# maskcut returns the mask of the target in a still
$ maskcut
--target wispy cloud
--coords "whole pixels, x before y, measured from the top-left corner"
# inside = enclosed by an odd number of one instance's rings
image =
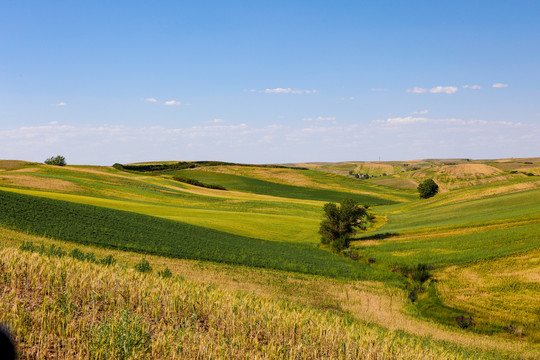
[[[495,83],[491,86],[494,88],[505,88],[509,86],[508,84],[500,83]]]
[[[168,100],[170,101],[165,101],[164,104],[166,106],[175,106],[182,105],[182,103],[178,101],[174,100]]]
[[[326,122],[330,122],[333,124],[337,124],[335,116],[326,117],[320,116],[314,118],[310,117],[304,118],[301,120],[308,121]]]
[[[417,111],[412,112],[412,114],[427,114],[429,112],[426,108],[425,110]]]
[[[429,90],[430,93],[439,93],[452,94],[458,91],[458,87],[448,86],[437,86],[430,89]],[[406,90],[407,93],[421,94],[429,92],[427,88],[423,88],[415,87],[415,88]]]
[[[209,123],[216,124],[223,123],[224,121],[224,120],[219,118],[215,118],[215,119],[207,121]]]
[[[389,90],[386,88],[371,88],[370,90],[373,92],[383,92]]]
[[[419,117],[407,116],[405,117],[400,117],[388,118],[385,122],[385,123],[390,124],[411,124],[423,122],[427,122],[430,120],[425,118]]]
[[[153,103],[157,103],[159,101],[155,98],[146,98],[145,101]]]
[[[449,86],[444,86],[446,87],[440,86],[438,86],[430,89],[430,93],[439,93],[452,94],[458,91],[458,89],[457,87]]]
[[[60,103],[53,104],[53,106],[62,107],[68,106],[67,105],[67,103],[65,102],[58,102]]]
[[[321,116],[299,126],[289,125],[278,125],[256,126],[243,123],[227,125],[220,122],[197,126],[172,127],[156,126],[145,126],[141,127],[117,125],[82,126],[54,124],[40,126],[26,126],[0,130],[6,156],[41,162],[44,153],[58,153],[69,150],[65,155],[75,163],[109,165],[116,162],[145,161],[160,159],[220,159],[242,162],[338,161],[350,158],[350,153],[359,154],[361,160],[376,158],[380,155],[389,160],[440,157],[488,157],[533,156],[531,149],[537,149],[537,140],[540,135],[540,124],[503,121],[469,120],[454,118],[430,118],[422,116],[392,117],[367,124],[361,123],[339,125]],[[343,134],[347,134],[347,141],[343,141]]]
[[[428,89],[416,87],[412,89],[407,89],[406,92],[409,93],[413,93],[417,94],[426,93]]]
[[[303,90],[288,88],[266,88],[268,89],[261,90],[251,89],[250,92],[254,92],[270,94],[310,94],[317,93],[316,89],[307,90]]]
[[[436,125],[461,126],[495,126],[518,127],[522,127],[525,125],[520,122],[498,121],[476,120],[466,120],[454,118],[444,118],[438,119],[434,118],[420,117],[407,116],[405,117],[396,117],[388,118],[385,120],[376,120],[371,122],[372,125],[390,125],[394,126],[403,125],[411,125],[421,123],[428,123]]]
[[[481,89],[481,86],[479,85],[463,85],[462,88],[469,89],[477,90]]]

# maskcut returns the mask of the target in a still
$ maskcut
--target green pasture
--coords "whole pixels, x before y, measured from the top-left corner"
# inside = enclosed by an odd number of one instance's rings
[[[439,227],[454,228],[484,226],[489,224],[506,223],[521,221],[531,221],[540,218],[540,190],[530,190],[521,192],[496,196],[459,203],[438,206],[428,200],[418,201],[412,206],[407,204],[399,207],[385,207],[385,211],[388,215],[388,223],[378,229],[376,233],[399,233],[409,231],[436,231],[435,228]]]
[[[266,181],[244,176],[207,171],[195,170],[182,170],[178,171],[170,172],[171,175],[178,174],[204,182],[223,186],[227,189],[251,193],[295,199],[314,200],[329,202],[340,202],[348,197],[352,198],[363,204],[374,205],[387,205],[397,203],[395,201],[379,197],[374,193],[371,195],[324,189],[289,185]]]
[[[139,214],[76,203],[20,194],[12,192],[0,191],[0,223],[5,227],[38,235],[78,243],[171,257],[214,261],[341,278],[371,280],[395,280],[396,276],[362,263],[346,259],[317,248],[315,244],[303,244],[287,242],[269,241],[241,236],[181,222]]]
[[[374,258],[379,262],[391,265],[412,265],[420,263],[424,263],[436,266],[443,266],[464,264],[511,255],[517,253],[540,248],[540,221],[528,225],[449,236],[432,237],[425,239],[408,240],[404,241],[388,239],[378,245],[366,246],[359,245],[358,247],[365,256]]]
[[[253,208],[236,202],[231,204],[229,208],[224,208],[217,210],[204,204],[189,204],[188,206],[150,203],[151,202],[111,199],[89,196],[18,189],[0,188],[18,193],[55,199],[119,210],[127,211],[178,221],[221,231],[240,236],[244,236],[273,241],[294,242],[307,242],[316,243],[320,240],[317,233],[320,214],[320,209],[316,207],[305,205],[303,211],[299,211],[302,205],[289,204],[285,203],[281,209],[279,203],[256,204],[248,202]],[[263,213],[265,205],[269,213]]]

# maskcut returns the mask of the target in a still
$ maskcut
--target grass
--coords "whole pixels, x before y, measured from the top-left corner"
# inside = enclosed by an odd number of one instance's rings
[[[349,196],[363,204],[374,205],[386,205],[396,203],[394,201],[378,197],[374,194],[370,195],[364,194],[348,193],[340,191],[289,185],[276,183],[243,176],[206,171],[192,170],[183,170],[170,173],[178,174],[204,182],[221,185],[228,189],[258,194],[296,199],[315,200],[329,202],[340,202]]]
[[[477,315],[479,320],[490,319],[483,324],[490,327],[493,331],[504,333],[510,338],[521,338],[526,337],[540,344],[540,306],[538,302],[538,297],[540,293],[540,250],[536,249],[510,256],[481,261],[464,267],[453,266],[441,271],[439,276],[441,280],[437,287],[441,298],[447,303],[464,310]],[[510,325],[515,330],[511,331]]]
[[[49,226],[38,229],[36,224],[10,225],[18,229],[34,228],[33,232],[71,241],[84,238],[93,224],[106,224],[102,239],[88,238],[87,243],[143,252],[157,272],[169,267],[175,272],[172,262],[183,261],[156,257],[151,254],[202,260],[192,273],[199,277],[203,269],[215,268],[211,275],[204,275],[207,283],[218,278],[234,289],[249,288],[271,299],[285,298],[293,302],[339,313],[348,312],[357,318],[376,322],[390,328],[471,346],[482,343],[491,348],[497,348],[496,342],[506,340],[514,344],[521,342],[533,348],[537,308],[534,301],[540,294],[538,279],[532,281],[523,274],[534,270],[534,257],[522,261],[527,266],[517,266],[516,259],[539,250],[540,185],[537,178],[511,173],[504,163],[505,174],[463,179],[444,178],[453,189],[428,200],[419,200],[414,192],[374,184],[323,171],[224,166],[180,171],[188,177],[200,176],[200,180],[226,186],[229,191],[217,191],[179,183],[161,176],[148,176],[99,167],[47,167],[31,164],[20,174],[9,169],[1,172],[10,178],[9,191],[99,206],[96,210],[82,212],[91,221],[87,223],[64,212],[68,208],[79,214],[80,207],[48,202],[44,209],[52,209],[78,225],[71,236],[65,228]],[[327,253],[315,246],[318,241],[317,231],[323,203],[351,193],[364,198],[370,197],[389,202],[374,208],[380,222],[385,224],[361,236],[364,240],[357,241],[364,259],[373,258],[375,263],[369,266]],[[388,271],[398,265],[415,265],[421,262],[436,265],[437,284],[420,296],[416,306],[408,305],[402,290],[395,286],[400,283]],[[411,162],[410,166],[422,168],[379,179],[395,179],[396,183],[417,179],[430,174],[439,176],[433,168],[442,162]],[[359,283],[350,279],[379,280],[383,293],[358,292],[355,288]],[[478,325],[472,329],[460,330],[453,319],[459,314],[470,314]],[[23,204],[19,214],[11,212],[15,200],[5,202],[4,218],[35,216],[24,212],[29,206]],[[109,208],[152,216],[140,218],[138,214],[110,215]],[[112,328],[128,321],[120,316],[106,326]],[[352,283],[335,285],[329,281],[341,281],[345,278]],[[475,337],[475,332],[491,334],[489,338]],[[445,325],[426,324],[425,317]],[[136,256],[130,267],[141,261],[141,254]],[[59,181],[67,182],[73,186],[60,188]],[[399,312],[384,310],[395,306],[401,306]],[[306,274],[318,274],[314,279],[305,280]],[[129,228],[133,222],[141,223],[142,227]],[[25,175],[25,182],[18,183],[16,178]],[[396,171],[407,168],[396,162]],[[343,171],[353,163],[334,169]],[[246,276],[250,278],[248,286],[242,279]],[[413,317],[403,315],[404,307]],[[160,239],[150,233],[165,234]],[[201,251],[198,246],[215,250]],[[112,239],[120,244],[106,243]],[[224,281],[223,272],[230,273]],[[502,329],[509,326],[512,333]]]
[[[339,257],[312,245],[268,241],[240,236],[170,220],[87,205],[0,191],[0,222],[3,226],[35,234],[67,241],[172,257],[215,261],[329,276],[371,280],[392,279],[391,275],[362,263]]]
[[[1,249],[0,254],[0,291],[4,300],[0,304],[0,321],[10,324],[13,330],[23,358],[40,358],[103,359],[110,358],[129,359],[146,357],[155,359],[196,358],[265,358],[340,359],[347,358],[370,359],[430,359],[434,358],[457,359],[479,359],[514,358],[520,354],[476,350],[367,325],[348,316],[296,305],[289,302],[270,300],[251,295],[220,290],[214,287],[192,283],[177,277],[165,279],[155,275],[147,275],[119,266],[102,266],[65,257],[58,258],[26,253],[13,249]]]
[[[471,263],[476,261],[506,256],[521,252],[540,248],[540,239],[537,235],[540,231],[540,223],[530,225],[472,233],[462,235],[442,236],[435,238],[419,239],[407,241],[394,240],[399,238],[391,238],[380,244],[373,246],[358,245],[365,257],[372,257],[385,264],[394,265],[424,263],[440,266],[463,264]]]

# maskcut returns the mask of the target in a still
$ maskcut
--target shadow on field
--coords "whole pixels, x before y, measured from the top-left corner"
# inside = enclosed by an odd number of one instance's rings
[[[386,239],[392,237],[399,236],[399,234],[397,233],[385,232],[387,233],[383,233],[365,236],[361,237],[355,240],[361,240],[359,241],[366,240],[381,240]]]

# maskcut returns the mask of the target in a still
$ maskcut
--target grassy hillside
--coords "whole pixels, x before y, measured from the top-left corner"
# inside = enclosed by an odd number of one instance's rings
[[[297,305],[283,301],[268,300],[257,296],[220,290],[186,281],[176,277],[168,279],[138,273],[132,269],[95,265],[68,258],[57,258],[22,252],[15,249],[1,249],[0,254],[0,274],[3,280],[0,291],[9,300],[0,302],[0,320],[14,324],[16,339],[25,358],[55,357],[76,359],[145,358],[161,359],[192,358],[267,358],[340,359],[344,358],[371,359],[431,359],[435,358],[456,359],[496,359],[497,353],[473,350],[433,340],[426,340],[402,333],[367,325],[348,316]],[[25,281],[25,287],[18,286],[20,281]]]
[[[131,170],[127,172],[109,167],[70,166],[59,167],[21,162],[0,162],[1,226],[8,227],[69,242],[126,250],[163,257],[162,264],[173,264],[173,258],[194,259],[282,272],[288,286],[276,287],[277,278],[261,279],[256,275],[246,288],[260,290],[263,283],[294,302],[312,306],[345,310],[358,318],[417,335],[436,334],[436,338],[469,345],[482,343],[481,336],[489,335],[488,348],[498,349],[495,358],[504,357],[495,343],[504,341],[515,346],[526,344],[537,353],[537,344],[540,340],[540,312],[535,300],[540,297],[540,279],[535,275],[540,241],[540,181],[534,170],[540,167],[540,159],[474,160],[460,159],[430,160],[408,162],[295,164],[308,170],[217,163],[207,166],[201,163],[194,169],[138,172]],[[378,222],[370,232],[357,234],[353,244],[357,260],[319,248],[318,228],[324,203],[352,196],[363,203],[371,203]],[[396,268],[429,263],[436,281],[427,282],[413,303],[407,296],[411,290],[409,280],[400,276]],[[428,177],[434,178],[443,192],[430,199],[420,200],[414,190],[418,182]],[[349,297],[365,284],[378,284],[364,292],[380,299],[377,314],[365,319],[361,313],[375,314],[370,304]],[[224,186],[227,190],[215,190],[173,181],[174,174],[205,183]],[[305,292],[299,292],[299,274],[313,274],[321,278],[304,286]],[[475,325],[462,330],[455,318],[462,315],[473,317]],[[322,285],[334,279],[349,279],[352,283],[333,291],[334,285]],[[401,305],[398,312],[390,313],[381,310],[385,305],[392,309],[397,297]],[[375,176],[367,180],[357,179],[348,173],[362,172]],[[238,280],[242,271],[235,267],[230,277]],[[520,350],[518,357],[536,357]],[[331,296],[331,301],[309,300]]]
[[[75,203],[0,191],[0,224],[7,227],[43,236],[84,244],[88,244],[163,256],[206,260],[314,274],[355,279],[373,280],[392,279],[391,275],[362,263],[342,258],[308,244],[295,244],[288,242],[276,242],[238,236],[210,229],[144,215]]]

